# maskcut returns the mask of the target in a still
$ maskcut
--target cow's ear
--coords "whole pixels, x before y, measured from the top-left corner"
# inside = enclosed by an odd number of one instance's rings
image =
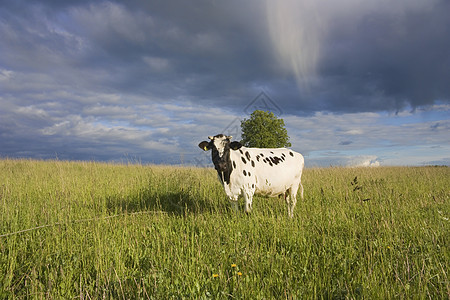
[[[242,144],[240,142],[234,141],[230,143],[230,148],[233,150],[237,150],[241,148],[242,146]]]
[[[210,150],[209,142],[205,141],[203,141],[198,145],[202,150],[206,151]]]

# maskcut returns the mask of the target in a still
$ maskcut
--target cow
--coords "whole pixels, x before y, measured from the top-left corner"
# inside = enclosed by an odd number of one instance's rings
[[[245,212],[250,213],[252,209],[252,201],[254,193],[267,196],[284,196],[287,204],[289,217],[293,218],[293,213],[297,200],[297,194],[299,187],[302,200],[303,198],[303,187],[301,183],[301,178],[304,165],[304,159],[301,154],[286,148],[249,148],[245,147],[239,142],[235,141],[231,141],[232,137],[221,134],[208,137],[210,141],[201,141],[198,146],[205,151],[211,150],[213,163],[226,194],[232,202],[234,209],[238,209],[237,201],[241,194],[245,200]]]

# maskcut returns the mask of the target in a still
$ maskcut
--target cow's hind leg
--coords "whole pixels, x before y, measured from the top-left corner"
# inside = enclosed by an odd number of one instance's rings
[[[302,184],[300,181],[299,186],[301,199],[304,199],[304,189]]]

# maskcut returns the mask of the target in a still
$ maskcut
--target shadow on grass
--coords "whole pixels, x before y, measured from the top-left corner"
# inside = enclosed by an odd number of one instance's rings
[[[164,212],[171,215],[179,215],[200,214],[208,212],[214,212],[219,209],[218,204],[208,200],[203,197],[195,197],[191,192],[182,190],[164,193],[152,191],[148,189],[143,189],[137,193],[126,197],[107,197],[106,202],[107,210],[111,213],[121,213],[126,212],[131,213],[149,211],[157,211]]]

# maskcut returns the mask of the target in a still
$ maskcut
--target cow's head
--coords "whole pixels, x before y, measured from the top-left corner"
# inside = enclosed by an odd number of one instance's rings
[[[202,141],[199,145],[200,148],[205,151],[212,150],[212,159],[215,166],[218,171],[228,171],[230,163],[229,160],[229,153],[230,149],[233,150],[237,150],[243,146],[237,141],[231,142],[232,136],[228,136],[220,134],[213,136],[209,136],[210,141]]]
[[[228,136],[221,134],[220,134],[213,136],[209,136],[210,142],[204,141],[198,144],[200,148],[205,151],[212,150],[213,152],[217,152],[218,156],[218,157],[222,157],[226,151],[230,149],[235,150],[237,150],[243,146],[240,143],[235,141],[231,143],[232,136]]]

